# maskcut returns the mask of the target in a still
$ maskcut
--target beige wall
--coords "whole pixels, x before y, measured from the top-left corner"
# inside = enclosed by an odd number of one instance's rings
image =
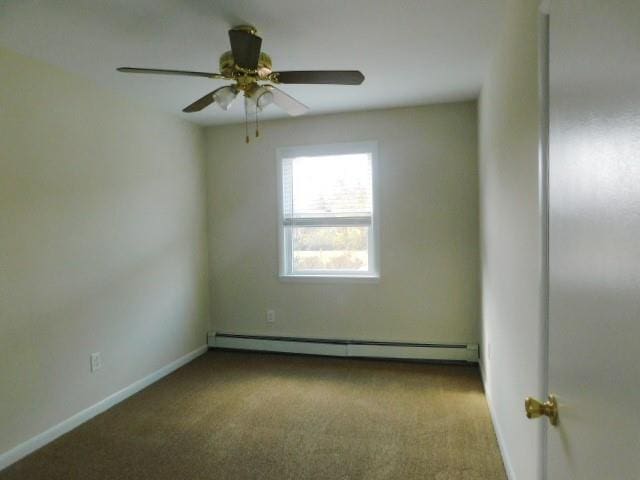
[[[151,113],[81,79],[0,49],[0,453],[5,451],[204,344],[208,321],[208,302],[202,133],[199,129],[167,115]],[[89,371],[89,354],[100,351],[105,365],[93,375]]]
[[[243,125],[208,128],[207,134],[210,240],[210,264],[214,330],[235,333],[403,341],[478,342],[477,144],[476,103],[468,102],[420,107],[291,119],[264,123],[261,139],[245,145]],[[381,278],[378,284],[281,282],[278,278],[276,147],[363,141],[379,141],[379,178],[381,241]],[[276,323],[267,325],[264,314],[269,307],[276,311]]]
[[[538,157],[539,121],[537,70],[538,0],[509,0],[507,4],[505,29],[500,44],[481,93],[479,108],[480,180],[480,218],[482,262],[482,359],[487,397],[492,407],[497,430],[512,479],[531,480],[540,478],[541,430],[543,423],[527,421],[523,411],[524,396],[543,394],[540,292],[541,270],[541,224],[538,203]]]

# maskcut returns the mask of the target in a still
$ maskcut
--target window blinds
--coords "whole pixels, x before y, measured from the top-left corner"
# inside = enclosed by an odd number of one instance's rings
[[[372,162],[371,155],[367,153],[284,158],[282,163],[283,187],[283,224],[300,226],[311,225],[371,225],[372,212]]]

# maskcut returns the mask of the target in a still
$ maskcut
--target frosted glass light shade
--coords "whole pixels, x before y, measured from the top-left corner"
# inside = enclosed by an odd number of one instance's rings
[[[273,94],[269,91],[265,89],[263,89],[264,91],[257,98],[257,104],[258,108],[263,109],[270,104],[273,103]]]
[[[262,110],[273,102],[273,96],[272,92],[263,86],[258,86],[245,94],[246,98],[252,102],[260,110]]]
[[[237,96],[238,92],[235,88],[230,86],[219,89],[213,94],[215,102],[221,108],[226,111],[230,106]]]

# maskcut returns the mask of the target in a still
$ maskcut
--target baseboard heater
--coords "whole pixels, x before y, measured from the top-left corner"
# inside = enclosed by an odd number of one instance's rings
[[[212,332],[208,336],[208,347],[215,348],[290,353],[345,357],[384,358],[468,362],[478,362],[478,344],[444,344],[391,342],[352,340],[248,335]]]

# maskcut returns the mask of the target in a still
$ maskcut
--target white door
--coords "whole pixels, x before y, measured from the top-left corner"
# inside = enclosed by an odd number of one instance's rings
[[[550,0],[550,17],[549,258],[549,392],[557,395],[559,403],[559,425],[547,428],[547,475],[549,480],[640,480],[640,291],[640,0]]]

